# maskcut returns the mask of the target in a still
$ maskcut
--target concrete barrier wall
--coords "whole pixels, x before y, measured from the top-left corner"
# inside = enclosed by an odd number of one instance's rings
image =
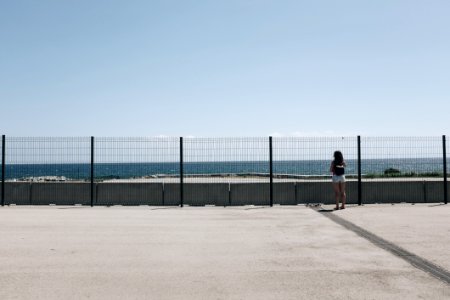
[[[316,203],[333,204],[335,203],[334,191],[331,182],[298,182],[296,186],[297,191],[296,193],[297,199],[297,203],[300,204]],[[347,199],[346,203],[351,204],[358,204],[358,189],[357,182],[350,181],[352,182],[346,182],[346,191]]]
[[[62,205],[76,205],[74,204],[90,205],[91,194],[90,187],[90,183],[59,183],[61,182],[53,183],[47,182],[43,183],[31,183],[30,200],[30,205],[47,205],[51,204]]]
[[[195,206],[202,205],[210,205],[225,206],[229,205],[229,183],[186,183],[183,185],[184,195],[183,203],[186,205],[191,205]],[[176,183],[168,183],[164,185],[164,205],[180,205],[180,184]]]
[[[375,181],[371,182],[362,182],[363,203],[369,204],[376,203],[397,203],[401,202],[418,203],[423,203],[425,199],[425,193],[424,182],[404,181],[380,182]]]
[[[270,189],[269,184],[265,183],[230,183],[230,205],[270,205]]]
[[[180,205],[180,184],[176,183],[164,183],[164,192],[163,201],[164,205],[171,206],[175,206]]]
[[[270,188],[268,183],[185,183],[184,188],[184,204],[189,205],[215,205],[219,206],[236,205],[270,205]],[[40,182],[36,183],[20,182],[5,182],[5,204],[30,205],[46,205],[50,204],[63,205],[72,205],[77,204],[90,205],[90,183],[80,183],[64,182],[58,183]],[[94,205],[180,205],[180,183],[99,183],[95,186]],[[444,201],[444,192],[443,182],[433,181],[362,181],[362,204],[407,202],[412,203],[435,203]],[[289,205],[317,203],[333,204],[335,200],[331,182],[309,182],[285,183],[275,182],[274,187],[274,204]],[[356,205],[358,196],[357,182],[347,182],[347,203]]]
[[[429,203],[444,202],[444,186],[443,182],[426,182],[425,186],[425,190],[424,201],[425,202]]]
[[[184,185],[184,203],[188,205],[206,205],[229,206],[229,183],[189,183]]]
[[[269,185],[262,183],[246,183],[238,184],[218,183],[186,183],[184,186],[184,204],[189,205],[215,205],[219,206],[252,204],[255,205],[268,205],[270,201],[270,194]],[[295,205],[295,183],[274,183],[274,204]],[[179,205],[180,201],[180,184],[164,184],[165,205]]]
[[[31,184],[26,182],[6,182],[5,185],[5,204],[10,205],[8,204],[25,205],[31,205],[31,199],[30,194],[31,188]],[[0,194],[1,192],[1,185],[0,187]]]
[[[96,187],[97,195],[95,204],[98,205],[163,205],[163,188],[162,183],[98,183]]]
[[[297,204],[296,193],[296,183],[292,182],[288,182],[286,183],[274,183],[273,186],[273,200],[274,204],[287,205],[295,205]]]

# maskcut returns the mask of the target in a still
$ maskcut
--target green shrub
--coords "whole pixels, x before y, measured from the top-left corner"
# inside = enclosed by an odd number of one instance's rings
[[[384,175],[400,175],[401,173],[401,171],[397,169],[393,168],[389,168],[384,171]]]

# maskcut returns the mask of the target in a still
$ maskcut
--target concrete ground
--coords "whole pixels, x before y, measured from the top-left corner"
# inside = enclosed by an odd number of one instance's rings
[[[356,206],[350,209],[337,212],[339,216],[397,245],[450,271],[450,205],[436,204],[416,204],[372,205]]]
[[[190,207],[178,208],[156,207],[40,207],[13,206],[0,208],[0,299],[325,299],[450,299],[450,286],[339,225],[315,210],[304,206],[276,207]],[[450,206],[434,206],[428,205],[392,205],[349,206],[345,211],[331,212],[449,270],[450,253],[448,249],[450,226]]]

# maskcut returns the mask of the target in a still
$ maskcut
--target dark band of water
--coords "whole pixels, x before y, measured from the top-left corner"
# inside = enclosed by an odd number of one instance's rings
[[[96,179],[111,179],[138,178],[163,174],[168,175],[180,175],[180,164],[176,162],[135,162],[133,163],[95,163],[95,170],[94,175]],[[7,163],[5,173],[6,180],[45,176],[63,176],[69,179],[86,180],[90,178],[91,165],[87,163],[61,163],[31,164]],[[362,174],[382,174],[388,169],[396,169],[405,174],[415,175],[424,174],[442,177],[442,160],[434,158],[413,159],[372,159],[362,160]],[[256,173],[269,174],[269,161],[232,161],[210,162],[188,162],[183,163],[184,174],[252,174]],[[329,175],[330,161],[322,160],[304,160],[282,161],[273,160],[273,174],[287,174],[297,176],[320,176]],[[357,174],[357,160],[347,160],[346,174]]]

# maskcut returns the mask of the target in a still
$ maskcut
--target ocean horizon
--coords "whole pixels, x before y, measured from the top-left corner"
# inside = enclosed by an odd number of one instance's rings
[[[139,178],[158,175],[177,176],[180,172],[180,162],[139,162],[127,163],[122,162],[118,163],[94,163],[94,177],[98,179],[120,179]],[[90,163],[59,163],[41,164],[6,164],[5,169],[5,180],[18,180],[36,177],[56,176],[64,177],[68,180],[85,180],[90,179],[91,167]],[[438,158],[403,158],[399,159],[367,159],[362,161],[361,168],[362,174],[371,175],[381,175],[388,169],[395,169],[405,174],[410,173],[418,174],[430,173],[443,174],[443,160]],[[268,174],[270,166],[268,161],[220,161],[216,162],[184,162],[183,171],[184,175],[243,174]],[[330,160],[297,160],[293,161],[273,161],[273,173],[279,175],[308,176],[320,176],[329,175]],[[357,175],[357,160],[347,160],[346,174]]]

